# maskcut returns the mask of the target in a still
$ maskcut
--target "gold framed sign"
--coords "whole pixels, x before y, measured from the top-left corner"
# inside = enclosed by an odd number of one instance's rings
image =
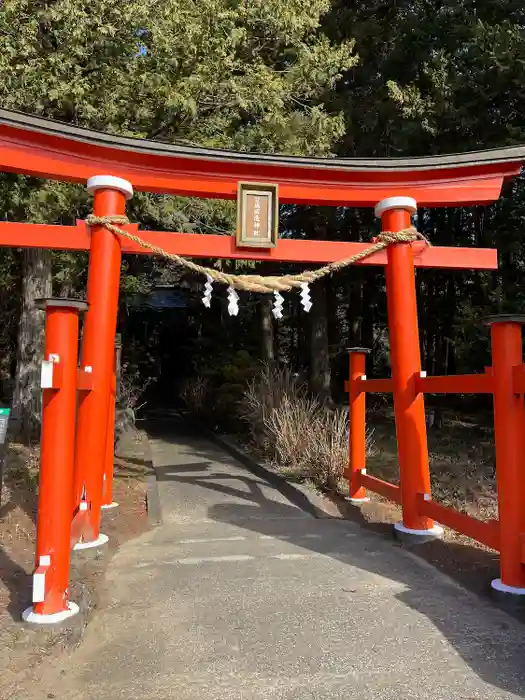
[[[238,182],[237,209],[237,223],[236,242],[239,247],[262,247],[266,248],[275,247],[277,243],[279,207],[278,196],[278,184]]]

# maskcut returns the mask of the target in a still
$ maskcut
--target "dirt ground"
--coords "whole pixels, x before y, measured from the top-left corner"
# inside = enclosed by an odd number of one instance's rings
[[[443,428],[428,430],[432,493],[433,500],[482,520],[497,519],[498,515],[495,474],[493,433],[490,414],[478,413],[467,414],[446,410],[443,415]],[[467,537],[445,528],[444,539],[417,546],[413,551],[476,593],[486,595],[491,578],[499,576],[499,554]],[[367,461],[367,472],[392,483],[399,484],[394,420],[390,410],[384,408],[370,412],[369,424],[373,434],[373,449]],[[401,508],[370,492],[371,502],[356,508],[334,494],[325,496],[331,511],[361,522],[381,533],[391,536],[391,524],[401,520]]]
[[[144,476],[149,470],[147,442],[142,434],[136,433],[126,437],[121,443],[115,463],[115,473],[113,499],[120,504],[118,508],[103,511],[101,530],[110,537],[108,546],[99,549],[73,553],[71,563],[70,598],[79,604],[81,612],[63,627],[50,629],[35,628],[20,623],[20,613],[30,604],[36,527],[38,468],[38,450],[15,444],[10,446],[4,476],[4,486],[0,509],[0,663],[2,670],[2,682],[0,686],[0,700],[16,698],[16,687],[23,679],[28,670],[34,670],[44,659],[80,642],[89,617],[95,608],[103,606],[103,578],[108,563],[119,544],[139,535],[148,528]]]

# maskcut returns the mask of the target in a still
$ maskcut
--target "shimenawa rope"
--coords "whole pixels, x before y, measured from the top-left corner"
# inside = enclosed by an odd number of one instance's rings
[[[128,217],[115,215],[99,217],[92,214],[87,217],[86,222],[89,227],[97,225],[103,226],[112,233],[132,241],[141,247],[169,260],[180,266],[199,274],[207,276],[218,282],[239,290],[262,293],[271,293],[285,291],[289,291],[294,288],[300,288],[302,284],[309,284],[340,270],[385,249],[391,244],[413,242],[420,240],[424,241],[427,245],[431,245],[429,241],[412,226],[397,232],[386,231],[379,234],[371,246],[362,251],[342,260],[336,261],[314,270],[307,270],[295,275],[271,276],[252,275],[246,274],[232,275],[219,270],[199,265],[188,259],[167,251],[143,239],[120,228],[115,224],[126,225],[130,223]]]

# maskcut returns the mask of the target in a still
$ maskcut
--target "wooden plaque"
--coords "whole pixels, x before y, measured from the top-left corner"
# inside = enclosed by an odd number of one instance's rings
[[[236,239],[238,247],[261,247],[268,248],[276,246],[278,235],[278,185],[272,184],[241,182],[238,185],[237,212],[237,228]]]

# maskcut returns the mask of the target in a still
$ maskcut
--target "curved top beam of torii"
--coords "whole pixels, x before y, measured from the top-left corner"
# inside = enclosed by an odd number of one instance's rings
[[[278,184],[280,201],[286,203],[355,206],[373,206],[384,198],[398,195],[414,197],[420,206],[438,206],[491,203],[498,198],[504,180],[518,174],[525,157],[525,146],[513,147],[442,156],[411,158],[379,158],[375,159],[315,158],[247,153],[130,138],[81,128],[13,111],[0,109],[0,170],[59,180],[85,183],[90,176],[103,174],[119,176],[130,181],[136,190],[202,197],[236,198],[238,181],[269,182]]]

